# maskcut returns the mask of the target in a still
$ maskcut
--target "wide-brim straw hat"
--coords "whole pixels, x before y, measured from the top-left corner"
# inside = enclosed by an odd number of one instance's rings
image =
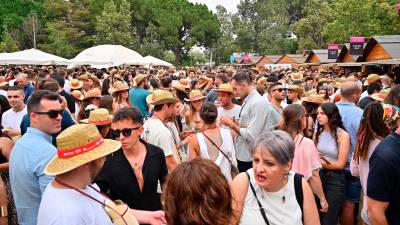
[[[174,103],[179,102],[179,99],[175,98],[171,92],[164,90],[158,89],[154,91],[153,92],[153,93],[146,97],[146,102],[151,105],[159,105],[163,104]]]
[[[381,77],[377,74],[370,74],[366,79],[364,83],[364,85],[369,85],[377,81],[380,81]]]
[[[312,94],[311,95],[303,97],[301,99],[302,102],[306,102],[318,104],[323,104],[325,101],[324,95]]]
[[[128,85],[126,83],[119,81],[118,81],[114,83],[112,88],[111,90],[113,96],[115,94],[122,91],[126,91],[130,89]]]
[[[92,89],[88,91],[84,94],[84,99],[87,99],[95,97],[101,98],[102,97],[101,92],[99,88],[95,88],[93,89]]]
[[[83,81],[87,81],[88,82],[89,81],[89,77],[87,73],[84,74],[79,76],[78,79],[78,80]]]
[[[103,108],[100,108],[90,111],[89,117],[86,119],[80,120],[81,123],[92,124],[99,125],[103,125],[112,123],[113,115],[111,115],[107,109]]]
[[[295,81],[300,80],[304,79],[303,78],[303,74],[301,73],[292,73],[291,75],[291,79]]]
[[[217,89],[217,92],[225,92],[233,94],[234,93],[232,85],[229,83],[223,83],[222,85],[221,83]]]
[[[79,89],[83,87],[83,82],[81,80],[73,79],[72,79],[70,83],[70,87],[72,90],[77,89]]]
[[[390,89],[382,89],[379,93],[375,93],[371,95],[371,98],[377,101],[383,102],[384,100],[388,95],[390,91]]]
[[[78,90],[74,90],[71,92],[71,96],[80,101],[81,101],[84,99],[84,95],[81,93],[82,92]]]
[[[189,99],[187,98],[185,98],[185,101],[191,102],[201,100],[205,98],[205,97],[201,92],[200,90],[192,90],[189,94]]]
[[[148,75],[140,74],[137,75],[133,78],[134,82],[134,86],[136,86],[142,82],[142,81],[148,77]]]
[[[75,124],[62,131],[57,137],[57,153],[48,163],[45,168],[44,173],[50,176],[54,176],[68,172],[87,163],[108,155],[116,151],[121,148],[121,143],[118,141],[103,138],[94,124]]]
[[[302,97],[304,93],[302,88],[300,86],[296,85],[291,85],[288,87],[288,91],[293,91],[298,93],[298,97],[300,98]]]
[[[173,86],[172,84],[172,87],[178,90],[186,93],[188,89],[190,89],[189,85],[185,85],[180,82],[176,82]]]

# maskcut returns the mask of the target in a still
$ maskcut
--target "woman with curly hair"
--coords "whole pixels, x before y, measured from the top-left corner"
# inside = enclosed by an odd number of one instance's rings
[[[316,132],[314,136],[314,142],[316,145],[320,155],[321,162],[323,169],[320,170],[320,176],[325,194],[329,207],[327,213],[320,213],[321,223],[323,225],[328,225],[337,224],[338,218],[341,211],[341,207],[344,199],[345,183],[344,185],[345,175],[343,170],[346,164],[350,147],[350,138],[344,127],[339,111],[336,105],[332,103],[323,103],[318,109],[317,119],[318,123]]]
[[[387,126],[384,122],[386,117],[384,108],[380,102],[371,102],[365,108],[363,116],[361,120],[359,129],[357,133],[357,144],[356,142],[353,158],[350,164],[351,175],[355,176],[360,177],[361,184],[363,189],[363,193],[367,193],[367,182],[369,170],[369,160],[376,147],[390,132]],[[361,213],[361,217],[364,224],[371,224],[368,217],[367,212],[367,196],[368,195],[364,194],[363,205]]]
[[[169,175],[164,194],[164,208],[167,224],[174,225],[225,225],[230,224],[233,217],[233,211],[231,203],[232,199],[231,191],[227,181],[217,165],[213,161],[197,158],[190,161],[185,162],[181,164]]]

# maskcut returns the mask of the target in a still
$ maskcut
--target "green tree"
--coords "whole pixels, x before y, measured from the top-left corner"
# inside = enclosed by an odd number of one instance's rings
[[[293,27],[293,31],[297,37],[300,50],[307,50],[313,49],[326,48],[326,42],[322,34],[323,30],[327,23],[331,21],[332,17],[331,6],[328,1],[324,0],[308,0],[308,1],[304,9],[305,16],[295,23]]]
[[[130,4],[125,0],[121,0],[121,2],[118,11],[116,4],[112,1],[106,2],[104,5],[104,9],[101,15],[97,17],[96,32],[97,30],[96,39],[98,44],[113,44],[122,45],[128,47],[133,47],[133,39],[131,31],[132,31],[131,27]]]
[[[10,33],[7,28],[6,28],[4,32],[2,40],[0,43],[0,52],[11,52],[18,51],[19,49],[18,44],[14,39]]]

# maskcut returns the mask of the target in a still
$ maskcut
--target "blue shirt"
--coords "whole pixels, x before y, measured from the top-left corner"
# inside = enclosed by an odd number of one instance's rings
[[[149,109],[146,101],[146,97],[151,94],[146,90],[142,88],[137,88],[133,87],[135,88],[131,88],[129,92],[129,99],[132,106],[133,107],[137,107],[144,117],[147,117],[149,114]]]
[[[11,151],[9,163],[9,168],[10,182],[18,217],[18,221],[20,225],[36,225],[39,207],[42,195],[46,187],[53,177],[44,174],[44,169],[46,165],[56,154],[56,147],[51,143],[52,137],[48,134],[34,128],[28,128],[26,133],[18,140]]]
[[[61,130],[60,132],[71,126],[75,124],[75,122],[72,118],[70,114],[70,113],[65,110],[64,110],[61,122]],[[28,114],[25,114],[23,118],[20,125],[21,135],[24,135],[30,125],[30,118]],[[55,147],[56,145],[56,138],[59,133],[55,134],[52,134],[52,142]]]
[[[347,162],[346,167],[345,169],[349,170],[349,164],[351,161],[353,154],[356,142],[356,139],[357,133],[363,113],[363,110],[355,105],[355,103],[349,102],[337,102],[336,105],[338,107],[340,115],[341,115],[343,124],[348,133],[350,137],[350,149]]]
[[[24,95],[25,95],[24,99],[24,103],[27,104],[27,102],[30,96],[31,96],[35,89],[33,85],[31,84],[26,84],[28,85],[24,86]]]

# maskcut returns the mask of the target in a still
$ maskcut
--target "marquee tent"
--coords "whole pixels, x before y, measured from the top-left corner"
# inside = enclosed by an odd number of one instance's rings
[[[149,55],[145,57],[144,56],[144,61],[142,65],[160,66],[163,66],[168,67],[172,66],[172,64],[168,62],[162,60]]]
[[[4,64],[25,65],[68,65],[70,60],[60,57],[35,49],[31,48],[33,49],[29,49],[21,51],[10,53],[1,53],[0,56],[0,64]]]

